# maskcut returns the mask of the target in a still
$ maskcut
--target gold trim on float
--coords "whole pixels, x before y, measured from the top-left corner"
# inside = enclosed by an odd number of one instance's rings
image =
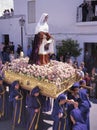
[[[27,76],[23,74],[16,73],[11,71],[5,71],[5,81],[9,83],[11,83],[15,80],[19,80],[20,84],[22,88],[30,91],[36,86],[39,86],[40,89],[42,94],[49,97],[55,98],[62,93],[69,89],[74,83],[75,82],[79,80],[76,75],[76,74],[73,76],[72,76],[64,81],[64,83],[63,81],[59,87],[58,88],[55,84],[51,83],[41,80],[39,80],[34,77]]]

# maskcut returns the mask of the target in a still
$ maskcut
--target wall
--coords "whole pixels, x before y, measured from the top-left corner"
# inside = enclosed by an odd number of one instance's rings
[[[3,25],[1,26],[0,27],[0,35],[1,39],[0,37],[0,42],[2,42],[2,35],[5,34],[9,34],[10,41],[14,42],[15,48],[16,49],[18,44],[21,44],[21,32],[20,28],[19,21],[20,18],[11,18],[9,19],[4,19],[0,20],[0,25]],[[25,32],[24,35],[24,47],[25,45],[24,50],[26,53],[26,46],[27,42],[26,44]]]
[[[14,0],[14,12],[15,16],[23,15],[26,21],[25,24],[24,35],[24,39],[25,53],[26,51],[27,41],[28,37],[33,37],[36,24],[40,18],[41,14],[45,12],[48,13],[49,17],[48,22],[50,28],[50,32],[53,36],[55,39],[55,44],[58,40],[60,41],[64,39],[71,38],[77,40],[82,48],[84,47],[84,42],[97,42],[97,37],[96,39],[97,31],[97,22],[90,22],[80,23],[76,23],[76,15],[77,7],[84,1],[82,0],[52,0],[36,0],[36,23],[32,23],[28,24],[27,6],[27,2],[30,0]],[[18,22],[20,17],[17,18],[0,20],[0,34],[9,33],[10,35],[10,39],[12,42],[13,40],[17,47],[18,42],[19,44],[20,42],[20,27]],[[83,52],[79,59],[79,61],[83,60]],[[0,42],[1,40],[3,38],[0,38]]]

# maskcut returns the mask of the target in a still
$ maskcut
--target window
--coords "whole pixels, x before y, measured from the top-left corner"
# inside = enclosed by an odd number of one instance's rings
[[[88,1],[85,1],[80,5],[79,6],[77,9],[77,22],[84,22],[97,21],[97,1],[95,0],[90,0],[92,1],[86,0]]]
[[[35,0],[30,0],[32,1],[28,1],[28,23],[35,23],[36,18],[35,11]]]

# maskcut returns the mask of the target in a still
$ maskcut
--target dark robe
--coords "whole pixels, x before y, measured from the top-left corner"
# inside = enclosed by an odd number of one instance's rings
[[[28,116],[27,123],[27,130],[34,130],[36,129],[34,128],[39,129],[38,126],[41,127],[42,124],[40,122],[41,122],[40,117],[42,113],[41,108],[42,104],[41,101],[42,103],[41,96],[36,97],[33,95],[27,95],[26,101],[27,109],[27,118]],[[35,109],[39,109],[39,110],[36,114]],[[41,125],[38,124],[40,123]]]
[[[79,108],[75,108],[71,111],[71,115],[74,119],[76,123],[72,126],[72,130],[87,130],[87,125],[86,125],[84,120],[82,116],[82,114]]]
[[[90,121],[89,117],[91,104],[87,96],[87,93],[86,89],[80,89],[79,93],[80,95],[80,99],[81,97],[82,102],[79,107],[80,111],[81,110],[83,118],[84,118],[84,120],[87,125],[87,130],[90,130],[90,123],[89,119]]]
[[[4,89],[7,87],[5,94],[5,110],[4,119],[9,120],[12,118],[12,104],[9,100],[10,92],[10,85],[8,83],[4,82],[3,81]]]
[[[3,85],[1,85],[0,88],[0,117],[1,119],[4,115],[5,113],[5,90]]]
[[[84,3],[80,6],[82,6],[82,21],[85,22],[86,22],[86,20],[88,12],[87,7],[87,3]]]
[[[23,97],[20,91],[20,90],[13,89],[15,90],[11,91],[10,96],[10,102],[12,102],[13,108],[13,114],[12,123],[13,123],[12,126],[13,124],[12,129],[14,130],[15,126],[21,123],[21,119],[22,107],[22,103]],[[20,97],[16,100],[15,97],[18,96]]]
[[[38,34],[36,34],[34,38],[34,41],[32,47],[32,53],[29,60],[29,64],[38,64],[39,60],[39,56],[38,51],[39,53],[39,48],[41,40],[40,39],[40,35]]]
[[[55,101],[52,113],[52,118],[54,122],[53,125],[53,130],[66,130],[64,129],[69,130],[68,128],[68,124],[67,113],[67,109],[68,109],[66,104],[64,105],[60,105],[55,103],[57,102]],[[63,113],[63,117],[61,118],[58,117],[59,112],[60,113]]]

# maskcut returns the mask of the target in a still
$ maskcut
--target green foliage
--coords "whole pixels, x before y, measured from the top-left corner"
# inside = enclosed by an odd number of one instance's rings
[[[60,46],[61,45],[56,46],[57,50],[57,53],[58,57],[62,56],[63,54],[63,56],[69,53],[71,57],[72,55],[75,59],[76,58],[81,54],[82,48],[79,48],[79,44],[76,40],[68,39],[66,40],[62,40],[62,45]]]

